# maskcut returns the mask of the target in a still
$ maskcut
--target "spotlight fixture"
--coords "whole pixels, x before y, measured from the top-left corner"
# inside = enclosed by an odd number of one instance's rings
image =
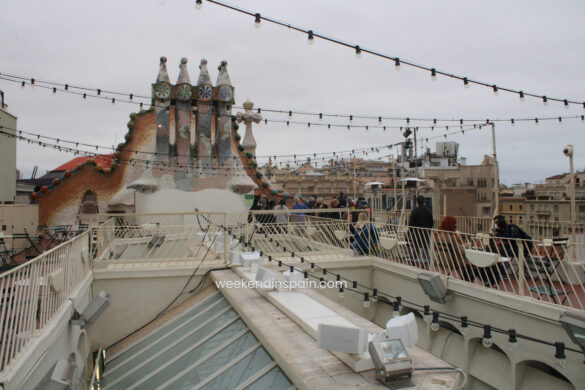
[[[576,344],[585,352],[585,315],[581,313],[574,311],[567,311],[561,314],[559,321],[573,342]]]
[[[417,279],[422,288],[425,293],[431,300],[431,301],[443,304],[452,299],[452,295],[448,291],[440,276],[422,272],[417,275]]]

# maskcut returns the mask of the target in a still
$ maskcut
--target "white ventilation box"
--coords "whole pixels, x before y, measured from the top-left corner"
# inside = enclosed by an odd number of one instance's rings
[[[334,351],[360,355],[367,351],[368,347],[368,331],[364,329],[352,327],[348,327],[319,323],[318,328],[318,347]]]
[[[277,274],[263,267],[260,267],[256,273],[255,278],[256,281],[267,282],[273,281],[277,279]]]
[[[286,270],[288,271],[283,272],[284,278],[287,282],[295,281],[296,282],[300,282],[304,281],[304,275],[302,272],[295,270],[292,273],[290,270]]]
[[[400,338],[404,347],[411,348],[415,346],[418,340],[418,331],[415,317],[413,313],[408,313],[408,314],[395,318],[391,318],[386,325],[386,332],[389,339],[396,339]]]
[[[245,267],[252,267],[252,264],[257,264],[258,268],[263,262],[263,260],[258,251],[253,251],[255,252],[244,252],[240,253],[240,263]]]

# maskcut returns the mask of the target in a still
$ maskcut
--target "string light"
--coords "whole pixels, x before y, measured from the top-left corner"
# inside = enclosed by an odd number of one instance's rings
[[[202,0],[196,0],[195,3],[195,7],[197,10],[201,10],[202,8]]]
[[[365,294],[364,292],[364,297],[363,304],[364,308],[369,308],[370,306],[370,299],[369,294],[367,291]]]
[[[359,45],[356,45],[355,48],[355,53],[358,58],[361,58],[361,54],[362,52]]]
[[[437,80],[437,76],[436,71],[433,67],[431,70],[431,77],[432,81],[436,81]]]
[[[434,68],[432,68],[409,61],[399,60],[397,56],[393,56],[371,50],[367,50],[366,52],[380,58],[396,62],[395,65],[402,63],[420,70],[430,71],[432,76],[439,73],[453,79],[463,80],[463,76],[459,76],[449,72],[438,71]],[[277,20],[272,18],[262,17],[262,19],[279,26],[305,34],[307,34],[309,30],[299,27],[287,22]],[[350,47],[356,49],[356,54],[360,54],[362,50],[357,50],[359,46],[335,38],[330,36],[320,35],[314,34],[314,36],[325,40],[330,43],[338,44],[344,47]],[[254,16],[259,20],[260,14],[249,11],[230,5],[221,2],[216,0],[208,0],[209,2],[243,14]],[[505,92],[519,94],[520,90],[510,88],[496,87],[496,85],[481,81],[468,79],[469,82],[486,87],[491,87],[497,95],[498,89],[504,90]],[[523,95],[537,98],[541,96],[531,93],[523,92]],[[562,103],[565,99],[553,98],[549,99]],[[583,102],[567,101],[571,104],[583,104]]]
[[[483,329],[483,333],[482,344],[485,348],[491,348],[493,344],[493,340],[491,332],[491,326],[489,325],[484,325]]]
[[[100,88],[94,89],[75,86],[49,81],[41,81],[37,80],[35,84],[39,87],[48,89],[55,92],[58,90],[57,85],[65,85],[63,92],[80,95],[85,99],[89,97],[112,100],[106,96],[100,96],[104,90]],[[347,114],[326,114],[322,112],[298,112],[290,110],[285,111],[277,109],[258,108],[258,113],[262,110],[274,113],[288,113],[289,117],[294,113],[301,115],[319,116],[319,118],[327,116],[332,117],[350,117],[352,121],[354,118],[378,120],[379,123],[383,120],[391,120],[402,121],[406,118],[394,117],[374,116]],[[151,99],[150,97],[138,95],[131,93],[123,92],[107,91],[108,94],[130,97],[130,100],[116,99],[116,102],[121,102],[133,104],[137,104],[142,109],[145,103],[132,101],[134,98]],[[13,82],[26,83],[30,78],[2,73],[0,79]],[[413,121],[432,121],[434,125],[440,122],[453,122],[458,120],[450,119],[409,118]],[[89,95],[85,92],[75,92],[70,89],[89,90],[97,91],[99,95]],[[533,121],[535,118],[514,118],[516,122],[523,121]],[[469,123],[484,121],[477,119],[463,119]],[[151,101],[151,106],[165,108],[169,105],[158,105]],[[493,119],[492,122],[504,122],[509,121],[509,119]],[[548,98],[542,95],[543,102],[548,102]],[[233,106],[235,108],[242,109],[242,107]],[[585,109],[585,103],[581,103]],[[520,91],[523,97],[524,92]],[[545,120],[551,118],[541,118]],[[46,83],[48,86],[41,85]]]
[[[311,45],[315,44],[314,43],[314,39],[313,32],[314,31],[310,30],[308,32],[308,40],[307,42]]]
[[[508,335],[510,344],[516,342],[519,337],[546,345],[555,346],[556,352],[555,357],[561,360],[566,358],[564,350],[568,349],[576,353],[585,354],[585,352],[580,350],[566,348],[563,343],[557,342],[553,343],[533,337],[520,335],[513,329],[508,330],[494,329],[489,325],[469,321],[467,316],[463,316],[458,319],[447,313],[442,313],[437,310],[433,311],[432,317],[429,304],[422,306],[409,301],[410,305],[423,308],[423,320],[428,323],[432,321],[431,328],[436,323],[435,330],[440,329],[439,319],[441,314],[445,316],[448,320],[457,320],[461,322],[461,327],[463,334],[470,324],[477,327],[483,328],[484,334],[482,344],[485,342],[490,348],[493,344],[492,331]],[[337,281],[344,280],[352,283],[353,288],[347,291],[362,295],[364,300],[363,306],[369,306],[366,302],[370,302],[370,296],[369,291],[376,295],[381,294],[389,298],[395,298],[396,300],[393,304],[394,307],[397,301],[400,305],[403,301],[401,297],[394,297],[388,294],[380,293],[377,289],[364,286],[355,281],[343,277],[339,274],[330,273],[335,275]],[[314,278],[321,279],[312,275],[308,275],[308,271],[298,270],[304,272],[305,280],[310,276]],[[323,268],[311,262],[311,268],[318,268],[322,270]],[[345,290],[342,285],[337,292],[341,295]],[[368,290],[364,293],[357,291],[358,287]],[[285,267],[290,265],[282,263]],[[253,228],[256,229],[256,224]]]
[[[401,67],[400,59],[399,58],[395,58],[394,60],[395,64],[395,69],[396,71],[400,71]]]
[[[256,13],[255,16],[255,23],[254,25],[256,28],[260,28],[261,24],[261,17],[260,13]]]

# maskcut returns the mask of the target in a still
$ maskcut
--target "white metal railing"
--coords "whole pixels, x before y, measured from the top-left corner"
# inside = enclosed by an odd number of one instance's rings
[[[209,261],[220,259],[226,264],[232,234],[240,234],[239,229],[243,232],[245,227],[246,215],[230,215],[219,213],[195,213],[187,216],[192,217],[192,221],[185,217],[177,218],[178,214],[170,216],[166,214],[144,216],[136,215],[119,215],[111,218],[108,222],[93,230],[96,237],[96,244],[94,262],[122,262],[167,261],[204,258]],[[194,222],[187,225],[167,225],[160,222],[175,222],[179,220],[183,222]]]
[[[63,306],[67,299],[86,277],[90,271],[88,243],[88,231],[46,252],[29,262],[0,275],[0,372],[4,370],[19,353],[25,349],[37,332],[43,328]]]
[[[477,227],[479,221],[491,229],[491,218],[470,218],[458,223],[457,232],[449,232],[376,222],[372,224],[375,228],[355,229],[355,219],[347,218],[344,213],[343,219],[335,220],[314,216],[315,210],[303,210],[303,220],[278,224],[273,222],[276,213],[262,212],[250,212],[253,217],[251,242],[255,248],[273,256],[290,256],[290,251],[307,259],[326,259],[348,254],[348,248],[357,254],[374,256],[409,266],[441,273],[476,285],[554,304],[585,310],[585,243],[553,238],[527,240],[493,237]],[[462,232],[466,225],[477,232],[473,234]],[[365,210],[349,211],[352,216]]]

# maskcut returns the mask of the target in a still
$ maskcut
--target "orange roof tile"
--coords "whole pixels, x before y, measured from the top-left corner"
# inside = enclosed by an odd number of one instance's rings
[[[58,171],[63,171],[72,170],[76,168],[78,164],[84,163],[89,157],[85,156],[77,157],[54,169],[53,172]],[[104,169],[110,167],[112,162],[114,158],[114,154],[109,154],[107,155],[102,155],[93,157],[97,164],[101,164]]]

